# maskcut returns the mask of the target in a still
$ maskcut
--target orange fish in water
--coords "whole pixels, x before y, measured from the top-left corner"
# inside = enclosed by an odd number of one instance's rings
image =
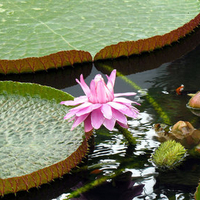
[[[176,93],[177,95],[181,95],[181,93],[184,89],[184,85],[182,85],[176,89]]]

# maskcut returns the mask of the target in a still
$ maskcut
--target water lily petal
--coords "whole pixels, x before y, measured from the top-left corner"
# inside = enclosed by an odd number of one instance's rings
[[[128,128],[128,124],[124,124],[118,121],[116,122],[122,127],[127,129]]]
[[[74,111],[74,112],[70,110],[64,117],[65,121],[66,120],[70,118],[75,115],[76,111]]]
[[[119,111],[121,112],[127,116],[133,118],[137,118],[137,117],[139,113],[138,109],[135,109],[131,108],[133,109],[128,109],[124,111],[122,110]]]
[[[123,114],[117,110],[113,108],[112,107],[112,112],[113,116],[115,119],[123,124],[127,124],[127,117]]]
[[[108,102],[107,104],[116,109],[117,110],[124,110],[122,109],[126,110],[127,109],[126,105],[116,102]]]
[[[116,70],[115,69],[111,72],[110,76],[107,76],[106,74],[106,76],[108,80],[107,85],[108,89],[112,92],[114,92],[114,88],[116,76]]]
[[[107,104],[103,104],[101,108],[101,112],[102,112],[104,117],[108,119],[111,119],[112,117],[112,111],[111,107]]]
[[[67,101],[63,101],[59,103],[65,105],[67,106],[70,105],[78,105],[73,101],[75,100],[71,100]]]
[[[105,118],[104,117],[101,111],[101,109],[95,109],[97,110],[93,110],[93,112],[91,114],[91,122],[92,126],[96,129],[99,129],[101,125],[102,125]]]
[[[134,92],[128,92],[126,93],[116,93],[115,92],[114,97],[125,96],[133,96],[137,94]]]
[[[131,105],[127,105],[126,103],[126,105],[130,110],[132,112],[136,113],[138,115],[139,114],[139,110],[135,107]]]
[[[120,103],[114,102],[108,102],[109,105],[113,108],[128,116],[129,117],[136,118],[138,113],[138,109],[132,106],[130,107]]]
[[[101,104],[91,104],[91,105],[80,110],[76,113],[76,116],[80,116],[85,114],[88,113],[89,113],[98,108],[102,106]]]
[[[108,101],[106,93],[108,93],[106,91],[105,84],[103,80],[99,80],[96,84],[96,90],[97,92],[96,93],[98,102],[101,103],[106,103]]]
[[[137,102],[131,100],[121,97],[117,98],[113,98],[115,99],[112,101],[117,102],[128,104],[132,105],[131,104],[133,103],[138,104]]]
[[[107,103],[109,101],[113,101],[114,97],[114,91],[113,90],[109,90],[106,85],[106,91],[107,99]]]
[[[73,99],[75,100],[63,101],[59,103],[62,104],[69,106],[72,106],[80,104],[85,102],[89,100],[88,99],[87,96],[82,96],[78,97]]]
[[[67,121],[70,122],[74,120],[75,120],[76,116],[75,115],[70,119]],[[65,117],[64,118],[65,120]]]
[[[103,124],[108,130],[112,131],[115,125],[116,121],[114,118],[110,118],[112,119],[105,119],[103,123]]]
[[[71,109],[70,111],[74,111],[78,112],[80,110],[90,106],[91,105],[93,104],[89,102],[86,102],[78,106]]]
[[[97,103],[98,102],[97,99],[96,89],[95,85],[95,81],[93,79],[90,84],[90,92],[91,90],[90,96],[88,96],[89,101],[92,103]]]
[[[87,117],[89,114],[84,114],[86,115],[83,115],[79,117],[75,117],[75,119],[71,129],[72,130],[77,126],[83,122]]]
[[[88,101],[88,97],[86,96],[82,96],[74,98],[74,101],[79,103],[83,103],[87,101]]]
[[[91,131],[93,128],[91,124],[91,115],[90,113],[86,119],[85,118],[84,125],[84,131],[87,132]]]
[[[87,102],[85,103],[80,105],[74,108],[70,109],[70,111],[65,115],[64,119],[68,119],[72,117],[74,114],[75,116],[77,112],[81,111],[81,110],[90,106],[94,104],[89,103],[91,102]]]
[[[90,94],[90,89],[86,83],[85,83],[82,73],[80,76],[80,82],[77,78],[76,81],[76,82],[80,85],[84,92],[86,96],[89,96]]]

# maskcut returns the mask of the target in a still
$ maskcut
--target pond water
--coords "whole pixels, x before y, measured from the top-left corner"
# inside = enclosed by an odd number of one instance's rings
[[[175,89],[184,83],[185,91],[192,92],[199,90],[200,84],[200,60],[199,29],[195,33],[180,43],[153,53],[146,53],[140,56],[133,56],[130,58],[125,58],[79,65],[72,68],[61,69],[57,71],[53,70],[47,73],[41,72],[33,74],[19,75],[0,75],[0,80],[13,80],[25,82],[33,82],[51,86],[62,90],[76,96],[84,95],[79,85],[75,82],[75,78],[78,78],[82,72],[88,85],[97,73],[102,74],[105,78],[105,74],[109,74],[114,67],[121,73],[116,79],[115,92],[126,92],[135,91],[137,95],[129,98],[140,103],[142,106],[137,106],[141,112],[137,120],[129,119],[129,130],[138,140],[136,147],[130,147],[116,128],[112,133],[103,128],[94,132],[94,143],[93,150],[86,159],[87,167],[79,166],[81,170],[75,169],[73,174],[65,175],[62,179],[58,179],[51,183],[42,186],[38,189],[31,189],[29,193],[25,192],[19,192],[16,197],[12,194],[6,196],[1,200],[15,199],[26,200],[47,200],[51,199],[58,200],[64,199],[65,195],[71,192],[71,188],[75,187],[80,182],[84,183],[92,182],[98,177],[120,172],[131,172],[131,175],[136,185],[145,184],[141,195],[134,198],[138,200],[143,199],[186,199],[192,199],[200,178],[200,160],[189,157],[186,158],[182,165],[175,170],[164,172],[159,171],[152,163],[150,159],[153,152],[160,144],[155,138],[156,134],[153,128],[154,123],[162,123],[172,125],[181,120],[188,121],[192,123],[194,127],[200,128],[200,119],[192,114],[186,107],[189,97],[186,95],[176,95]],[[109,189],[105,187],[99,191],[107,193]],[[94,200],[99,198],[94,197]]]

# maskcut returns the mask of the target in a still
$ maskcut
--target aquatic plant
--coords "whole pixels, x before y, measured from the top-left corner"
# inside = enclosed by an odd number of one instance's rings
[[[179,165],[180,165],[184,158],[186,154],[186,149],[179,143],[173,140],[168,140],[160,145],[156,150],[153,155],[152,158],[153,163],[159,168],[162,169],[173,169]]]
[[[199,91],[195,94],[191,94],[189,95],[193,97],[189,100],[188,104],[186,104],[186,106],[194,115],[199,116],[200,116],[200,91]]]
[[[200,91],[198,91],[189,101],[189,103],[188,103],[190,107],[195,108],[200,108]]]
[[[118,93],[114,94],[114,87],[116,75],[116,70],[113,70],[109,76],[107,76],[108,81],[106,86],[103,78],[100,74],[96,75],[94,79],[90,82],[90,87],[86,84],[83,78],[83,75],[80,76],[80,82],[77,78],[76,80],[82,88],[86,96],[82,96],[75,98],[72,102],[72,100],[67,101],[63,101],[60,103],[69,106],[73,106],[78,105],[77,107],[73,108],[65,115],[64,119],[71,121],[74,120],[74,122],[71,130],[72,130],[84,121],[85,132],[91,131],[93,128],[98,130],[102,124],[109,130],[113,130],[116,122],[123,128],[128,128],[127,121],[127,117],[137,118],[139,111],[137,108],[131,105],[133,103],[139,105],[141,104],[133,101],[119,96],[131,96],[137,94],[133,92],[125,93]]]

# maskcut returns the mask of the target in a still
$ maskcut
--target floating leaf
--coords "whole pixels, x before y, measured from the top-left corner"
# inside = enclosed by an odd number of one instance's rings
[[[188,1],[184,0],[170,1],[167,0],[159,2],[155,1],[136,1],[132,0],[122,1],[118,0],[106,1],[67,1],[62,0],[58,2],[52,1],[32,1],[34,0],[26,1],[10,1],[2,0],[0,4],[0,15],[1,19],[0,23],[1,29],[0,35],[1,39],[0,44],[0,52],[1,56],[0,67],[0,73],[13,73],[32,72],[40,70],[46,70],[53,67],[61,67],[81,62],[90,62],[94,56],[94,60],[111,58],[115,58],[121,56],[129,56],[133,54],[138,54],[144,51],[150,51],[170,44],[185,36],[197,27],[200,21],[199,6],[200,2],[194,0]],[[66,54],[63,61],[60,57],[60,53]]]
[[[91,133],[85,135],[84,130],[81,126],[73,131],[70,131],[72,124],[66,123],[63,119],[64,114],[68,111],[68,107],[60,105],[59,102],[64,99],[68,100],[73,98],[71,95],[55,89],[46,86],[42,86],[35,84],[21,83],[8,81],[0,82],[0,151],[0,196],[9,193],[15,193],[21,190],[27,190],[33,187],[37,187],[42,184],[49,182],[67,173],[78,164],[86,154],[88,146],[87,141]]]

